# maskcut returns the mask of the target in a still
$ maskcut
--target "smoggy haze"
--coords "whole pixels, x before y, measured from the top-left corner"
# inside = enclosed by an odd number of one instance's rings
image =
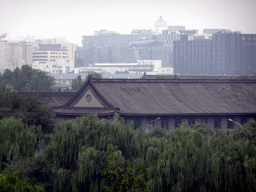
[[[71,0],[19,0],[5,1],[1,0],[0,9],[0,33],[9,33],[10,26],[10,38],[11,40],[21,36],[33,36],[36,38],[43,38],[64,37],[69,41],[81,45],[82,35],[93,35],[93,31],[105,29],[122,33],[131,33],[131,29],[147,29],[154,28],[154,23],[161,15],[169,26],[176,25],[181,25],[186,26],[186,29],[199,29],[201,31],[206,28],[221,28],[230,29],[233,31],[240,31],[243,33],[256,33],[256,0],[154,0],[113,0],[109,1],[105,0],[79,0],[75,1]]]

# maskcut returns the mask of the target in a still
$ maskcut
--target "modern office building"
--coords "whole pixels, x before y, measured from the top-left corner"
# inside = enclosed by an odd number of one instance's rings
[[[155,30],[147,30],[143,29],[133,30],[131,34],[118,34],[118,33],[105,30],[97,31],[94,36],[83,36],[82,47],[78,50],[77,54],[77,58],[83,61],[85,67],[91,64],[100,63],[134,63],[138,60],[161,60],[164,67],[172,67],[172,57],[171,53],[173,49],[173,40],[179,40],[179,35],[175,32],[170,33],[166,32],[162,32],[167,30],[167,23],[160,17],[155,23]],[[184,29],[182,27],[178,29]]]
[[[39,47],[33,51],[33,62],[37,61],[41,61],[44,62],[49,61],[53,62],[57,60],[55,59],[64,59],[68,58],[68,53],[67,49],[63,49],[61,45],[62,44],[39,44]]]
[[[226,75],[241,74],[254,75],[256,72],[256,34],[245,34],[235,33],[223,31],[220,31],[212,35],[212,39],[198,39],[189,41],[188,38],[184,38],[179,41],[174,41],[174,73],[180,74],[209,75]]]
[[[58,39],[54,41],[50,39],[49,41],[43,40],[41,41],[37,41],[34,47],[33,54],[33,66],[31,66],[35,69],[40,69],[49,73],[53,73],[62,72],[60,73],[73,72],[74,70],[74,63],[76,55],[77,47],[77,45],[64,41],[62,43],[62,41]],[[54,43],[52,44],[47,44],[47,42]]]
[[[152,35],[145,34],[139,35],[116,35],[94,36],[83,36],[83,47],[78,50],[78,59],[83,60],[84,66],[89,66],[90,64],[101,63],[134,63],[138,60],[162,60],[163,67],[168,67],[172,66],[172,60],[171,53],[173,49],[173,41],[179,40],[179,35],[175,33],[170,34],[166,33],[167,34]]]

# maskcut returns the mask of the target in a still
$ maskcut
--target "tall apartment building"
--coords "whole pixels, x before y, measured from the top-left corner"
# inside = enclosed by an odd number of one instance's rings
[[[1,40],[0,38],[0,70],[3,71],[7,68],[8,68],[10,60],[9,44],[7,40]]]
[[[24,65],[32,65],[32,51],[33,47],[31,43],[25,42],[10,42],[6,40],[0,40],[0,69],[4,71],[6,69],[14,70],[16,67],[21,68],[23,64]]]
[[[239,74],[243,74],[254,75],[256,72],[256,34],[244,34],[221,31],[212,35],[212,39],[199,39],[190,41],[186,38],[184,38],[179,41],[174,42],[174,73],[181,74],[192,74],[199,75],[203,74],[210,75],[233,75],[236,71],[238,75]]]
[[[9,69],[13,70],[16,68],[20,68],[24,65],[27,65],[32,66],[32,51],[33,47],[31,43],[25,42],[12,42],[14,43],[9,43],[10,49],[10,56],[11,54],[10,64],[11,64]]]

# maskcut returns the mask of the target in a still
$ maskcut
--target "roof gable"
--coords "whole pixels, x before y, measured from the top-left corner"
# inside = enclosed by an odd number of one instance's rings
[[[99,99],[97,99],[93,92],[90,88],[85,92],[85,94],[79,99],[81,100],[76,100],[75,104],[74,102],[74,107],[104,107],[101,103]]]
[[[74,108],[78,107],[97,108],[104,108],[108,109],[112,108],[112,109],[117,107],[114,106],[104,98],[91,81],[90,77],[88,80],[83,86],[76,94],[73,98],[66,103],[63,107],[67,107],[70,108],[70,107]]]

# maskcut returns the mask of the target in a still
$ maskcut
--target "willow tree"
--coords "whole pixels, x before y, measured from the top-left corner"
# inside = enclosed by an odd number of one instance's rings
[[[96,115],[90,115],[89,116],[78,118],[73,122],[65,122],[61,130],[55,134],[45,151],[45,155],[48,162],[52,164],[55,168],[56,173],[58,173],[58,178],[56,178],[55,189],[61,191],[68,191],[68,187],[75,191],[86,188],[90,191],[102,191],[104,186],[106,185],[106,176],[102,177],[101,170],[107,167],[108,156],[115,152],[120,151],[125,159],[133,159],[134,152],[136,153],[136,146],[135,134],[132,128],[125,126],[122,121],[115,118],[113,122],[105,119],[100,120]],[[64,189],[61,188],[64,184],[69,186]]]
[[[161,129],[149,134],[141,129],[134,131],[133,127],[125,126],[121,118],[116,115],[112,121],[101,119],[94,115],[90,115],[85,117],[77,118],[74,122],[68,121],[63,126],[53,137],[45,152],[45,156],[47,160],[54,168],[57,175],[55,179],[55,191],[80,191],[85,189],[88,191],[103,191],[104,186],[109,186],[111,191],[113,186],[120,186],[115,184],[111,185],[106,176],[101,174],[101,170],[108,168],[110,174],[115,173],[119,173],[114,183],[120,183],[124,177],[131,179],[136,177],[136,170],[143,162],[147,171],[147,188],[151,191],[203,191],[233,191],[237,190],[244,191],[255,191],[256,169],[256,147],[254,141],[254,127],[243,130],[239,133],[212,131],[203,125],[197,125],[192,128],[186,125],[183,125],[165,134]],[[109,156],[114,153],[117,157],[118,165],[123,171],[118,172],[113,161],[109,168],[107,163]]]
[[[6,165],[17,162],[18,160],[27,158],[28,157],[33,157],[35,154],[35,149],[38,138],[40,134],[40,127],[38,128],[34,126],[28,126],[23,124],[21,120],[19,120],[12,118],[8,118],[10,119],[6,119],[0,120],[0,171],[2,171]]]

